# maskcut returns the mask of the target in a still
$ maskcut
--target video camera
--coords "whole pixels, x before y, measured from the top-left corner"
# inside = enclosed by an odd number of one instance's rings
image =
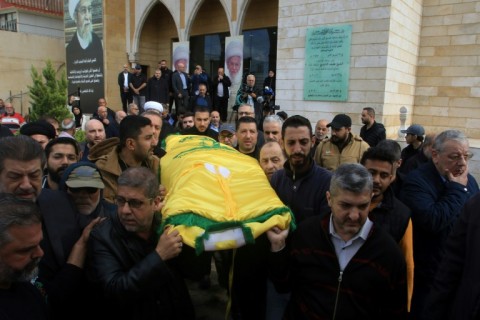
[[[263,95],[258,97],[257,101],[263,108],[263,112],[267,114],[274,114],[276,110],[280,110],[280,106],[279,105],[275,105],[273,100],[272,99],[274,96],[274,92],[270,87],[266,86],[263,91]]]

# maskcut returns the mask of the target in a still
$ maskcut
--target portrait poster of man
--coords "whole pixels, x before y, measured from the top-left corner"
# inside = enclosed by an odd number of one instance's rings
[[[65,38],[67,67],[68,93],[76,95],[80,89],[80,105],[84,113],[92,113],[96,111],[98,98],[104,97],[104,70],[103,47],[102,43],[103,35],[103,0],[65,0],[64,7]]]
[[[243,66],[243,36],[238,36],[234,37],[226,37],[225,42],[225,74],[231,79],[232,85],[238,85],[242,82]]]
[[[177,66],[179,63],[183,63],[185,67],[185,72],[189,73],[189,43],[188,41],[186,42],[177,42],[173,43],[173,58],[172,56],[173,70],[177,70]]]

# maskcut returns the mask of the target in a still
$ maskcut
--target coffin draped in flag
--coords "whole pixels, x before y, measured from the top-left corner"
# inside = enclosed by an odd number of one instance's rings
[[[207,251],[230,249],[253,243],[258,236],[275,226],[284,229],[289,228],[293,230],[295,226],[293,215],[290,209],[279,199],[258,163],[254,158],[247,156],[230,147],[205,136],[183,135],[173,135],[166,139],[166,155],[161,158],[161,183],[167,188],[167,193],[162,211],[162,222],[159,233],[167,226],[173,226],[182,236],[184,243],[196,249],[197,254]]]

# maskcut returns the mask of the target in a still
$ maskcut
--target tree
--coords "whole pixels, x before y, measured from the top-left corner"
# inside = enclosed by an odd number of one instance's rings
[[[64,70],[61,75],[60,79],[56,79],[56,73],[50,60],[46,60],[46,65],[41,74],[32,66],[31,69],[31,74],[33,85],[28,87],[30,91],[29,94],[31,101],[30,117],[31,121],[37,120],[43,116],[48,115],[54,117],[59,121],[72,116],[66,106],[67,96],[67,80]]]

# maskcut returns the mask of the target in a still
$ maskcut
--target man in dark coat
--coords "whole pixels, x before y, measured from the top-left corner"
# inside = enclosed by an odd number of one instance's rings
[[[367,107],[362,109],[361,119],[364,126],[361,127],[360,136],[362,139],[370,145],[370,147],[375,147],[378,143],[386,138],[386,131],[384,125],[375,121],[375,111],[372,107]]]
[[[163,104],[167,104],[169,100],[169,89],[168,80],[162,77],[162,73],[160,69],[156,69],[154,76],[150,78],[147,82],[146,95],[146,101],[153,101],[158,102]]]
[[[457,130],[447,130],[437,135],[435,139],[432,150],[432,160],[409,173],[403,183],[400,198],[412,211],[414,256],[415,265],[414,282],[411,310],[412,319],[421,319],[426,297],[429,293],[433,280],[443,256],[445,242],[462,208],[469,198],[479,191],[479,187],[474,177],[469,174],[468,162],[471,157],[468,140],[464,134]]]

